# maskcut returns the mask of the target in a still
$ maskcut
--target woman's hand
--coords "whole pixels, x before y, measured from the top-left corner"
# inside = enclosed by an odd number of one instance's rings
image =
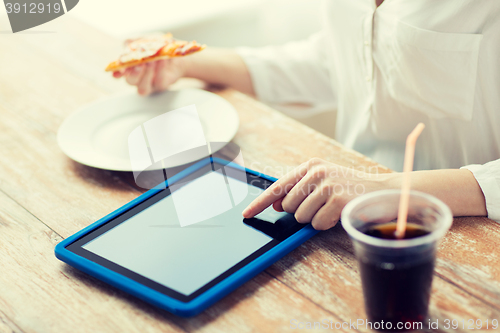
[[[138,93],[142,95],[148,95],[152,93],[165,90],[172,84],[185,75],[186,69],[185,59],[182,57],[177,58],[164,59],[139,65],[125,69],[125,70],[113,72],[113,77],[118,78],[125,77],[126,80],[130,85],[137,86]]]
[[[396,179],[399,174],[389,174],[367,173],[363,170],[345,167],[328,162],[318,158],[313,158],[278,180],[267,189],[244,210],[243,215],[247,219],[258,214],[272,204],[275,210],[284,211],[295,214],[296,220],[301,223],[311,222],[314,229],[323,230],[331,228],[338,222],[342,210],[349,201],[360,195],[370,192],[397,186],[398,181],[391,181]]]

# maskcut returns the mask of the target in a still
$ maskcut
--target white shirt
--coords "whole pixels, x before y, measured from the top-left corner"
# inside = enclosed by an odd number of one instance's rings
[[[305,41],[257,49],[245,48],[238,49],[249,69],[258,98],[270,104],[304,103],[314,106],[315,110],[333,106],[337,108],[336,139],[343,144],[395,170],[402,170],[405,139],[419,121],[427,126],[416,143],[415,170],[465,167],[473,172],[485,196],[489,217],[500,222],[500,159],[500,93],[500,0],[386,0],[377,8],[374,0],[329,0],[324,3],[323,16],[324,29]]]

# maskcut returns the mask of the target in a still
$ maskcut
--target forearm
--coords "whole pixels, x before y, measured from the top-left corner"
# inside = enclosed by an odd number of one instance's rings
[[[423,192],[430,194],[440,199],[450,207],[454,216],[487,216],[485,200],[483,193],[472,173],[468,170],[464,169],[448,169],[445,170],[414,171],[411,175],[411,189]],[[401,184],[402,174],[398,172],[389,178],[389,187],[394,188],[400,188]]]
[[[184,58],[185,73],[184,76],[199,79],[212,84],[221,85],[231,87],[245,93],[253,95],[255,94],[249,72],[243,60],[234,50],[217,48],[208,48],[204,51]]]

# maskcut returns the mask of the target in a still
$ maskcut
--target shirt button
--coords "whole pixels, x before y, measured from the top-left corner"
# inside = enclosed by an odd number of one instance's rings
[[[366,76],[365,79],[367,82],[371,81],[371,78],[368,76]]]
[[[369,46],[370,44],[370,43],[367,39],[365,42],[364,40],[364,45]]]

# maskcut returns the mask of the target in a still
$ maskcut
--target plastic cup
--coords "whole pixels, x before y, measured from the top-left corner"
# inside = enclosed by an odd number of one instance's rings
[[[415,191],[410,192],[408,219],[408,231],[413,227],[425,229],[429,233],[409,239],[383,239],[365,234],[367,229],[380,227],[396,221],[401,190],[383,190],[361,196],[348,203],[343,210],[341,218],[342,225],[353,241],[355,253],[359,263],[367,320],[367,327],[380,331],[402,332],[422,329],[427,314],[434,268],[436,249],[439,242],[451,226],[453,218],[450,209],[440,200],[430,195]]]

